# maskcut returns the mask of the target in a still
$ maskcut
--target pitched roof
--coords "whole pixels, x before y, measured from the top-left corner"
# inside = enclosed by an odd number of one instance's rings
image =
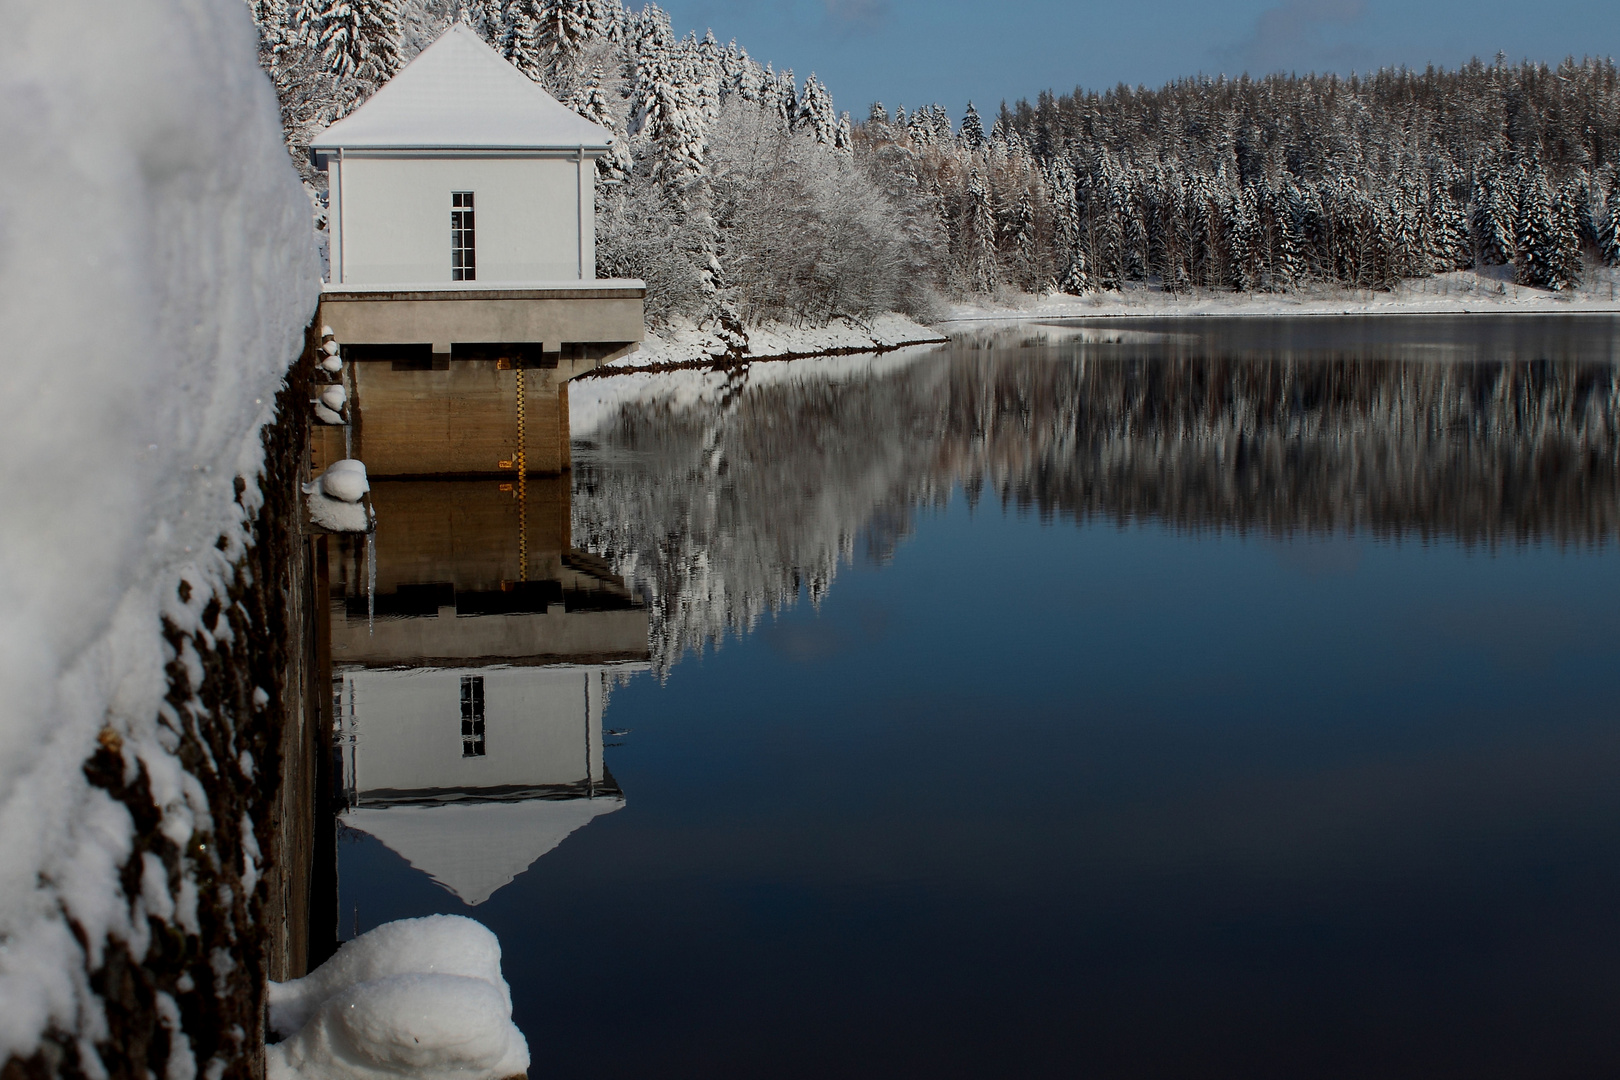
[[[471,907],[482,903],[577,830],[598,816],[623,808],[623,797],[567,800],[538,799],[506,803],[452,803],[435,806],[400,806],[350,809],[340,816],[345,825],[373,836]]]
[[[312,149],[578,149],[606,151],[612,133],[573,112],[501,57],[464,24],[455,23],[350,115],[329,127],[311,143]]]

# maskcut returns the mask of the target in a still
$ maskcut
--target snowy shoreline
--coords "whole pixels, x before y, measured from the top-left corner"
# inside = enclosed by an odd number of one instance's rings
[[[1510,267],[1496,267],[1487,272],[1461,271],[1405,281],[1389,292],[1317,288],[1282,294],[1216,292],[1171,295],[1147,286],[1087,295],[1018,296],[1003,304],[954,305],[936,325],[942,328],[971,324],[1013,323],[1068,318],[1214,318],[1304,316],[1620,314],[1620,272],[1608,267],[1591,268],[1584,285],[1562,294],[1512,283]]]
[[[585,377],[723,366],[761,360],[788,360],[818,357],[887,352],[913,345],[942,344],[949,340],[948,334],[892,312],[863,323],[840,317],[821,327],[794,327],[771,323],[748,327],[748,347],[743,353],[732,352],[719,337],[688,322],[679,323],[661,333],[649,332],[639,351],[605,365]]]
[[[1387,292],[1316,287],[1285,294],[1213,292],[1172,295],[1147,286],[1087,295],[1013,295],[996,304],[956,304],[931,326],[892,312],[865,323],[839,318],[821,327],[798,327],[770,324],[749,327],[747,350],[735,353],[714,333],[683,321],[658,333],[649,331],[640,350],[595,370],[584,378],[730,366],[760,360],[789,360],[886,352],[915,345],[944,344],[955,330],[1079,318],[1093,319],[1331,317],[1354,316],[1620,314],[1620,271],[1606,267],[1589,268],[1586,283],[1567,294],[1513,284],[1510,266],[1483,271],[1462,271],[1407,281]]]

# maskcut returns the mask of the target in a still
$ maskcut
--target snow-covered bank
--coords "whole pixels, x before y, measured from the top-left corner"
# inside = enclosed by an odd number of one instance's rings
[[[945,334],[896,313],[889,313],[863,323],[841,317],[819,327],[796,327],[771,323],[748,327],[746,348],[736,352],[716,333],[684,320],[658,333],[649,331],[639,351],[604,366],[610,372],[697,366],[762,359],[782,359],[883,351],[914,345],[947,341]]]
[[[0,852],[0,1062],[32,1056],[49,1034],[58,1068],[103,1076],[99,1053],[125,1054],[129,1007],[106,1007],[99,986],[148,985],[142,961],[174,941],[199,941],[199,911],[246,909],[248,897],[218,895],[229,879],[250,890],[260,879],[251,823],[223,819],[205,794],[216,776],[251,785],[252,755],[216,760],[189,707],[205,666],[190,641],[229,642],[238,616],[223,595],[250,543],[263,455],[261,435],[319,294],[309,204],[284,149],[274,91],[258,67],[253,22],[239,0],[74,0],[5,7],[0,28],[0,334],[8,344],[0,369]],[[148,986],[142,999],[166,1027],[168,1076],[216,1075],[207,1048],[232,1046],[230,1033],[183,1031],[184,1003]],[[217,831],[241,838],[241,865],[219,866],[207,840]],[[221,982],[249,977],[254,968],[222,954],[214,965]],[[93,976],[114,955],[136,972],[121,984]],[[156,809],[156,821],[138,823],[114,789]],[[263,699],[209,706],[264,709]]]
[[[775,324],[748,327],[746,349],[734,351],[716,331],[684,320],[657,332],[649,331],[640,350],[599,368],[601,375],[719,365],[757,360],[797,359],[891,350],[907,346],[940,343],[969,326],[1074,318],[1302,316],[1306,315],[1620,313],[1620,268],[1591,266],[1579,288],[1561,293],[1514,284],[1511,267],[1499,266],[1480,271],[1461,271],[1405,281],[1392,291],[1352,290],[1312,283],[1290,293],[1247,293],[1212,291],[1170,294],[1148,284],[1086,295],[1004,293],[982,302],[948,305],[944,317],[931,327],[894,312],[864,323],[838,318],[821,327],[794,327]]]
[[[1079,296],[1060,294],[1040,296],[1013,294],[991,302],[954,304],[939,325],[947,330],[971,323],[1010,322],[1062,318],[1413,314],[1620,313],[1620,269],[1589,266],[1586,280],[1575,290],[1556,292],[1513,284],[1511,267],[1493,267],[1483,271],[1461,271],[1405,281],[1391,291],[1354,290],[1318,285],[1304,286],[1292,293],[1249,293],[1199,291],[1170,294],[1146,285]]]

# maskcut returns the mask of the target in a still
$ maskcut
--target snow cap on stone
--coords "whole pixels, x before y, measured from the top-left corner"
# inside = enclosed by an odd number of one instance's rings
[[[370,488],[363,463],[353,459],[343,459],[332,464],[321,476],[319,488],[328,497],[353,503],[358,502]]]

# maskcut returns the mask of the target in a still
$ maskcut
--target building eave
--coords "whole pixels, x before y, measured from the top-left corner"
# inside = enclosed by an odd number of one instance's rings
[[[607,154],[612,147],[601,144],[509,145],[486,145],[464,146],[436,144],[358,145],[312,143],[310,149],[313,154],[327,156],[342,153],[351,156],[406,154],[457,157],[467,157],[483,155],[562,155],[573,156],[583,152],[586,156],[597,157]]]

